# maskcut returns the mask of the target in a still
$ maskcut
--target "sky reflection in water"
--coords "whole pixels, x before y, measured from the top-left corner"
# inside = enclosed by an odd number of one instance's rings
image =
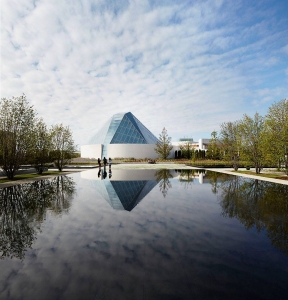
[[[287,299],[288,292],[288,186],[210,172],[206,173],[188,172],[177,170],[117,170],[112,168],[111,176],[94,170],[18,186],[0,190],[1,211],[0,248],[2,254],[0,279],[1,283],[0,299],[242,299],[247,298],[260,299]]]

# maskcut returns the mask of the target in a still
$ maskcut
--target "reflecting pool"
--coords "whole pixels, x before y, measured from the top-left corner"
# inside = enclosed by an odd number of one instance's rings
[[[92,170],[16,186],[0,189],[0,282],[0,299],[174,299],[288,299],[288,186],[201,170],[122,170],[112,169]]]

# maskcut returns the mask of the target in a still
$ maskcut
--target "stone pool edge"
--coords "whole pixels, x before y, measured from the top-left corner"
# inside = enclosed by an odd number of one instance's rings
[[[287,181],[279,179],[270,178],[262,177],[255,175],[236,173],[232,171],[233,169],[230,170],[226,168],[220,169],[222,168],[203,168],[193,167],[181,164],[168,163],[146,164],[129,163],[125,164],[120,164],[112,165],[112,168],[141,169],[159,169],[163,168],[170,169],[204,169],[208,171],[212,171],[231,175],[240,176],[248,178],[261,180],[281,184],[288,185],[288,179]],[[63,169],[63,174],[44,175],[40,177],[37,177],[20,180],[9,182],[4,183],[0,183],[0,188],[3,188],[29,182],[37,181],[45,179],[59,176],[72,174],[76,172],[80,172],[84,171],[91,170],[91,167],[84,168],[83,166],[79,168],[71,168]]]

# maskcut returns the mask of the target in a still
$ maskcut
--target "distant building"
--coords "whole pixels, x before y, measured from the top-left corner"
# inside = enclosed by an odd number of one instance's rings
[[[203,150],[207,151],[210,141],[210,139],[202,139],[202,138],[197,142],[193,141],[193,138],[180,138],[179,141],[173,142],[172,143],[173,147],[172,151],[173,153],[170,153],[170,157],[179,158],[181,157],[181,147],[189,143],[190,147],[194,149],[195,150]],[[174,154],[174,157],[173,155]]]

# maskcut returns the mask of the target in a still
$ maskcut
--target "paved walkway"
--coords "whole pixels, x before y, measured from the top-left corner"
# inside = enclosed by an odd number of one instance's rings
[[[243,174],[235,172],[233,172],[233,168],[229,169],[229,168],[222,169],[216,168],[209,168],[205,170],[207,170],[233,175],[245,177],[253,179],[257,179],[259,180],[272,182],[280,184],[288,185],[288,177],[286,181],[281,179],[268,178],[251,174]],[[269,170],[265,170],[265,169],[260,173],[274,173]],[[240,168],[239,171],[244,171],[247,169],[243,168]],[[252,169],[249,170],[255,173],[255,169],[250,168]],[[276,170],[275,173],[277,173]]]

